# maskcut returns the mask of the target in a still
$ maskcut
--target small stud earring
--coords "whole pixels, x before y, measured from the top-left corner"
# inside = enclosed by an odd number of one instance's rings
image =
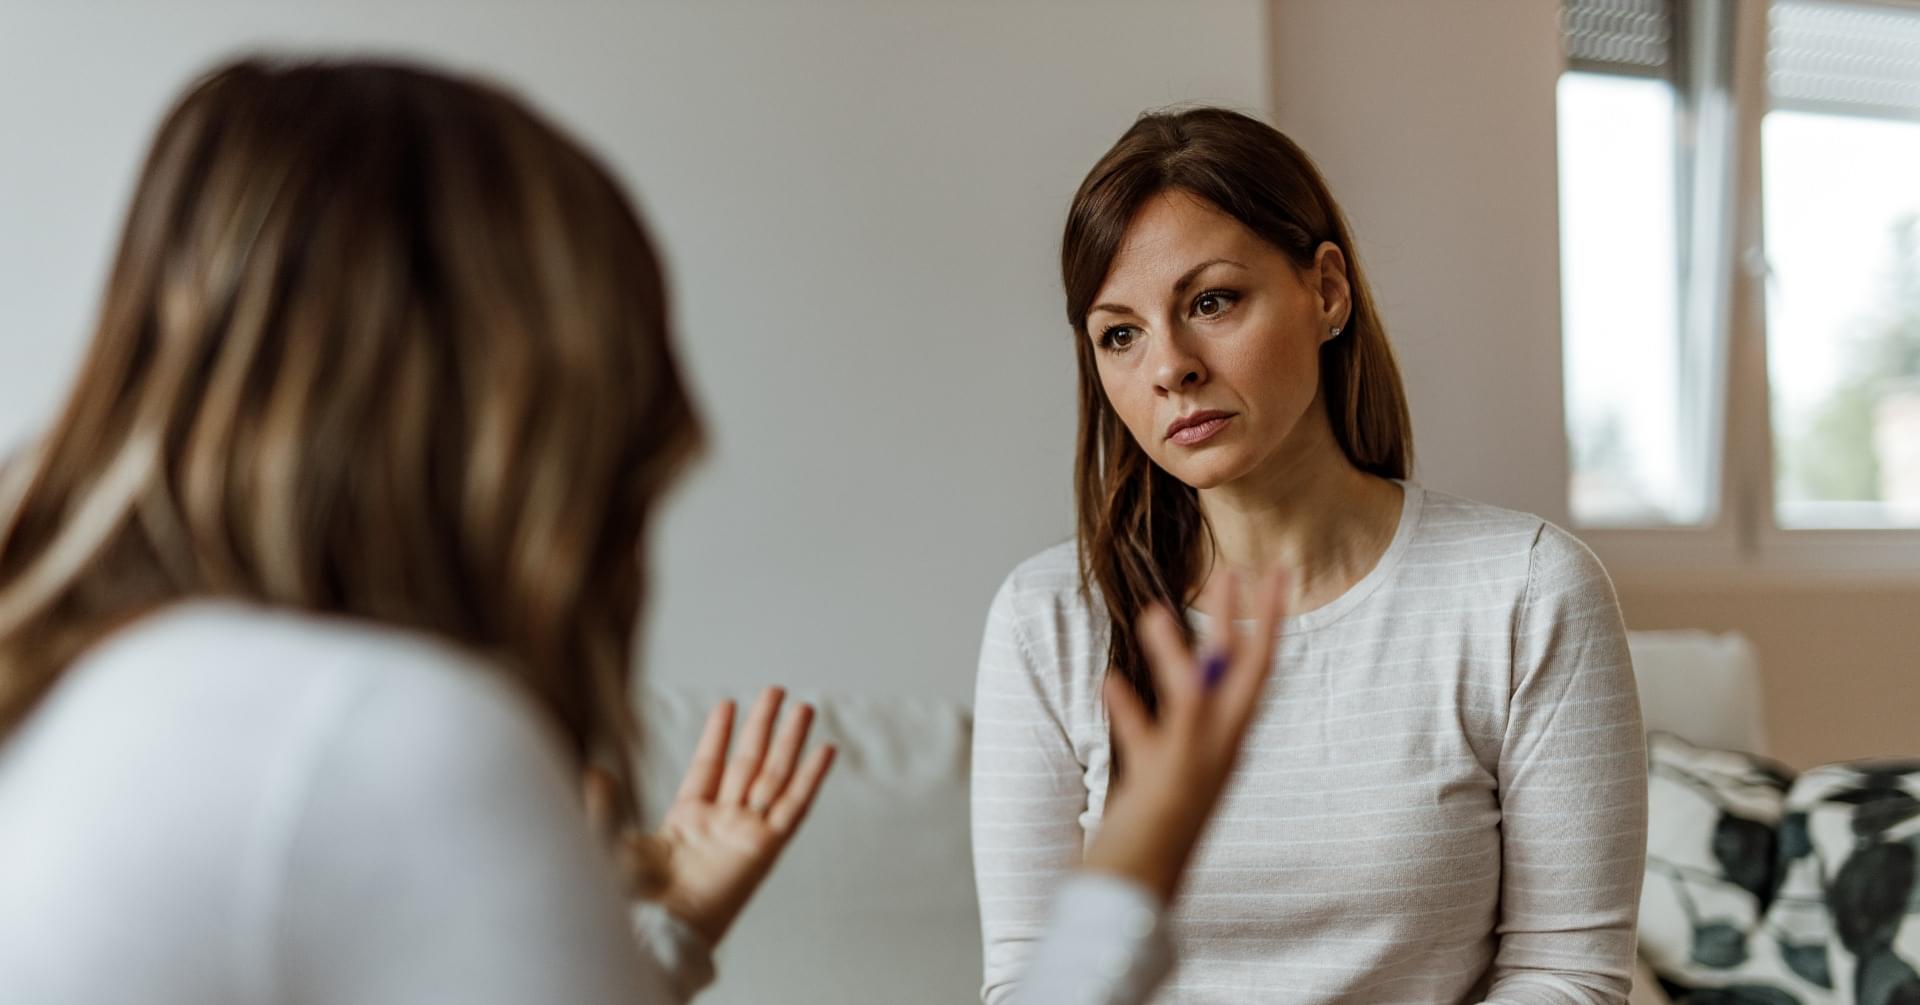
[[[1331,328],[1329,338],[1335,338],[1339,337],[1343,330],[1341,326]]]

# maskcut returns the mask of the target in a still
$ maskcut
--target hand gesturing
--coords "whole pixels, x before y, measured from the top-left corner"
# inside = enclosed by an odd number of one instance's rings
[[[711,711],[689,768],[660,828],[651,836],[628,835],[623,840],[624,850],[631,855],[650,848],[657,883],[647,894],[716,945],[765,877],[803,820],[834,758],[832,745],[817,746],[802,762],[800,754],[812,724],[813,708],[805,703],[792,708],[776,740],[773,728],[785,695],[780,687],[765,688],[747,716],[738,748],[728,757],[734,712],[732,701],[722,702]]]
[[[1085,857],[1086,866],[1132,878],[1166,901],[1172,897],[1191,854],[1230,777],[1272,666],[1290,578],[1278,568],[1267,575],[1256,605],[1253,631],[1243,639],[1233,625],[1240,610],[1233,578],[1227,578],[1223,599],[1224,616],[1203,660],[1190,651],[1171,612],[1156,603],[1139,618],[1139,633],[1160,700],[1158,717],[1151,717],[1130,686],[1113,674],[1104,682],[1112,736],[1127,758],[1126,774],[1110,794],[1102,826]]]

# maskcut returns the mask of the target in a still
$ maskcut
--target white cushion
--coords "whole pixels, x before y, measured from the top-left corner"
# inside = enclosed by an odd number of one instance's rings
[[[1629,632],[1629,642],[1647,731],[1670,732],[1700,747],[1765,754],[1767,747],[1762,718],[1757,662],[1751,645],[1737,633],[1716,634],[1700,631]]]

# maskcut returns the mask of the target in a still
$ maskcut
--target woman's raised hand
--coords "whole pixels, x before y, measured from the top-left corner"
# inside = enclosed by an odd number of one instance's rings
[[[1157,603],[1142,614],[1137,627],[1157,691],[1158,715],[1152,718],[1128,682],[1111,673],[1104,684],[1112,738],[1124,759],[1124,772],[1108,800],[1101,828],[1086,855],[1084,867],[1132,878],[1167,901],[1172,898],[1191,853],[1229,777],[1271,668],[1290,578],[1278,568],[1264,577],[1255,606],[1256,625],[1251,636],[1239,637],[1233,626],[1241,608],[1232,577],[1227,578],[1215,637],[1204,644],[1200,660],[1188,648],[1173,614]]]
[[[619,843],[631,869],[639,857],[649,860],[652,883],[643,892],[702,935],[711,946],[719,942],[800,826],[835,756],[835,747],[822,744],[800,757],[815,714],[811,705],[799,704],[790,711],[776,739],[773,729],[785,696],[782,689],[772,686],[763,691],[747,715],[738,747],[728,754],[735,708],[731,701],[720,702],[710,713],[689,768],[660,828],[651,835],[623,834]],[[589,777],[588,812],[594,816],[605,795],[595,796],[595,780]]]

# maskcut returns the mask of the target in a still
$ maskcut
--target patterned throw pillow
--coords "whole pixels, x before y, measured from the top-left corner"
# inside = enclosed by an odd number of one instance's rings
[[[1834,1000],[1826,985],[1824,940],[1816,933],[1777,932],[1768,923],[1784,878],[1778,869],[1778,831],[1784,815],[1791,776],[1776,764],[1751,755],[1695,747],[1667,733],[1649,735],[1649,844],[1640,915],[1640,951],[1676,1005],[1793,1005]]]
[[[1920,1005],[1920,881],[1916,881],[1916,861],[1920,859],[1920,761],[1824,766],[1803,774],[1790,793],[1781,829],[1781,856],[1795,878],[1806,876],[1804,891],[1794,891],[1818,904],[1829,931],[1829,968],[1841,1000],[1867,1005]]]
[[[1650,814],[1648,860],[1640,923],[1641,952],[1676,1005],[1797,1005],[1801,1003],[1857,1003],[1861,1005],[1920,1005],[1920,904],[1920,762],[1837,765],[1813,769],[1795,780],[1774,763],[1749,755],[1697,748],[1667,734],[1650,736]]]

